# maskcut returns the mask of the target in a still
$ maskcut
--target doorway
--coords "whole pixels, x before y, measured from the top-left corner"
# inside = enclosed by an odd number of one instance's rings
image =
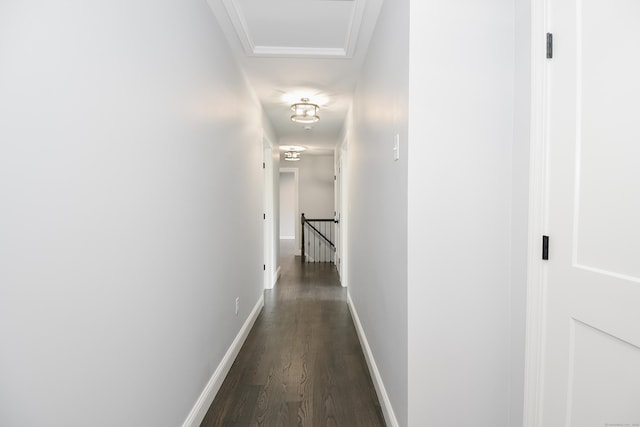
[[[281,168],[279,176],[280,194],[280,258],[290,258],[299,255],[299,229],[298,225],[299,221],[299,180],[297,168]]]

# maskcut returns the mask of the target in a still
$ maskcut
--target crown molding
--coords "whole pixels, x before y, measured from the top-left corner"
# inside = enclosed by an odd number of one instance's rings
[[[225,9],[230,21],[247,56],[256,57],[312,57],[335,58],[350,58],[354,57],[360,29],[365,12],[366,6],[366,0],[353,0],[354,5],[345,38],[344,45],[338,48],[279,46],[268,46],[256,45],[254,41],[241,8],[236,0],[222,0]]]

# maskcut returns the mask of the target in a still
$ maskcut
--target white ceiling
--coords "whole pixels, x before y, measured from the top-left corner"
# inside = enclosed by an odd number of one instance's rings
[[[207,0],[217,18],[240,64],[257,94],[283,145],[304,145],[312,152],[332,150],[335,146],[350,104],[357,77],[377,19],[382,0]],[[320,121],[312,125],[312,129],[308,130],[290,120],[290,105],[304,97],[320,106]]]

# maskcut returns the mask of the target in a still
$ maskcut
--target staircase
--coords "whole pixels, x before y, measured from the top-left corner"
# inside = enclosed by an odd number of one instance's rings
[[[307,219],[303,213],[301,217],[302,236],[301,241],[301,259],[303,263],[308,262],[335,262],[335,254],[336,248],[334,243],[335,239],[335,229],[334,225],[336,221],[333,219]]]

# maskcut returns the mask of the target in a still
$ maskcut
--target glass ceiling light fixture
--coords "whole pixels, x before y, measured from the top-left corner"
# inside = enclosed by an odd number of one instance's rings
[[[284,160],[289,161],[299,161],[301,157],[300,154],[300,152],[295,151],[288,151],[284,153]]]
[[[315,104],[309,102],[309,98],[301,98],[301,102],[292,104],[290,109],[294,112],[291,116],[291,120],[297,123],[310,124],[319,121],[319,117],[317,113],[319,109],[319,106]]]

